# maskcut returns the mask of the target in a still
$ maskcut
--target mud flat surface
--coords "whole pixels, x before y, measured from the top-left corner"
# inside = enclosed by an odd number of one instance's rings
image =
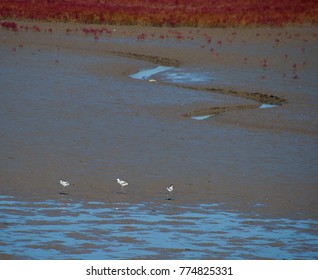
[[[127,258],[127,251],[132,252],[131,258],[219,258],[223,259],[266,258],[317,258],[318,247],[312,241],[317,239],[318,193],[318,110],[317,78],[318,68],[318,29],[314,27],[227,29],[163,28],[110,26],[111,35],[102,34],[97,38],[81,31],[82,25],[33,23],[18,24],[40,26],[41,32],[0,30],[0,142],[1,146],[0,175],[1,214],[0,255],[4,258],[40,259],[89,258]],[[140,71],[153,69],[159,66],[170,66],[168,70],[138,79],[130,77]],[[126,194],[120,194],[116,177],[129,182]],[[166,187],[175,184],[174,200],[167,200]],[[61,178],[73,183],[66,192],[58,185]],[[38,245],[32,242],[45,231],[49,232]],[[109,244],[109,251],[102,247],[104,243]]]

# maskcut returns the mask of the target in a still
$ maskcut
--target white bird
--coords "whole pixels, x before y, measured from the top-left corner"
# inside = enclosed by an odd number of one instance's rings
[[[121,181],[118,177],[117,180],[118,184],[120,184],[122,189],[122,193],[125,193],[125,188],[128,184],[126,181],[122,180]]]
[[[70,183],[67,181],[63,181],[65,180],[60,179],[60,185],[61,185],[66,188],[66,187],[70,186]]]
[[[168,188],[167,186],[167,190],[171,193],[173,191],[174,187],[174,186],[172,183]]]
[[[167,193],[167,198],[165,199],[169,200],[172,200],[173,198],[173,194],[174,186],[172,183],[171,185],[167,187],[168,195]]]

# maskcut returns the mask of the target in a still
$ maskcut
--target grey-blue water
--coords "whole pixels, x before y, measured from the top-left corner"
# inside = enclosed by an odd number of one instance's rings
[[[17,259],[269,259],[318,259],[318,220],[295,220],[283,218],[275,219],[268,219],[254,213],[226,212],[221,205],[213,204],[204,204],[184,206],[179,206],[173,201],[168,201],[164,204],[146,203],[135,204],[121,203],[109,203],[94,201],[74,201],[68,196],[60,196],[60,200],[50,200],[34,202],[26,201],[19,201],[10,196],[0,196],[0,255],[8,255]],[[254,205],[256,210],[263,205]]]

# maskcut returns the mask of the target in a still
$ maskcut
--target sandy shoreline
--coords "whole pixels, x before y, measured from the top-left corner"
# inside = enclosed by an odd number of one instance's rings
[[[264,215],[293,216],[316,218],[318,213],[317,138],[318,127],[317,94],[317,27],[228,29],[163,28],[111,26],[112,36],[101,35],[98,39],[74,30],[84,25],[42,23],[20,23],[40,26],[41,32],[24,31],[14,32],[0,29],[1,43],[1,98],[2,108],[1,137],[2,155],[0,164],[1,194],[38,200],[58,197],[58,180],[62,177],[76,184],[71,194],[74,199],[112,201],[117,199],[115,178],[122,177],[132,185],[125,199],[133,204],[151,198],[161,204],[166,186],[173,182],[177,187],[175,204],[224,203],[231,209],[250,211],[255,203],[262,203]],[[210,73],[210,79],[201,84],[172,86],[163,74],[155,77],[159,82],[151,84],[146,81],[131,80],[128,76],[141,70],[168,63],[185,72]],[[228,94],[230,90],[247,94],[255,92],[283,101],[278,108],[259,110],[260,102]],[[196,122],[183,116],[205,108],[219,108],[226,112],[206,121]],[[249,110],[225,110],[221,108],[249,108]],[[189,39],[179,40],[175,37],[180,33]],[[216,88],[215,93],[196,89]],[[141,33],[147,34],[144,40],[137,39]],[[213,43],[206,43],[211,36]],[[51,27],[53,32],[44,32]],[[262,66],[265,58],[268,65]],[[295,63],[298,71],[292,70]],[[66,33],[67,28],[74,31]]]

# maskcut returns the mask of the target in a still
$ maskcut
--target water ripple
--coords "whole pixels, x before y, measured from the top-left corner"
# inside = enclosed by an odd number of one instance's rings
[[[76,202],[69,198],[63,198],[58,201],[50,200],[38,202],[18,201],[13,197],[5,196],[0,196],[0,254],[10,255],[17,259],[317,259],[318,255],[317,239],[318,235],[318,220],[267,219],[247,213],[231,212],[223,211],[219,204],[203,204],[188,206],[177,206],[172,203],[159,205],[154,203],[142,204],[91,202]]]

